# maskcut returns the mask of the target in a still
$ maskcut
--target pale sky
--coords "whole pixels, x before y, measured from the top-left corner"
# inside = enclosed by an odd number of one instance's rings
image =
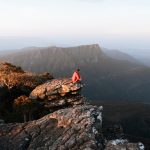
[[[0,49],[12,49],[31,46],[47,46],[54,45],[58,46],[62,45],[66,46],[84,44],[99,43],[102,47],[122,49],[131,49],[135,48],[142,49],[150,49],[150,0],[0,0]]]

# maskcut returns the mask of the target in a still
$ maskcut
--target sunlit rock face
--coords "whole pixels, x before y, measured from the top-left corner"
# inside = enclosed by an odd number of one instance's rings
[[[23,91],[30,90],[28,89],[32,90],[37,86],[53,78],[49,73],[38,74],[34,73],[28,72],[23,71],[20,67],[18,67],[6,62],[0,62],[0,83],[5,85],[6,86],[10,89],[15,88],[19,89]]]
[[[4,124],[0,125],[0,145],[1,145],[0,149],[3,150],[10,149],[14,150],[25,149],[34,149],[41,150],[39,149],[48,150],[64,150],[69,149],[73,150],[82,149],[90,149],[92,150],[103,149],[103,140],[101,131],[102,123],[101,108],[95,106],[89,105],[79,105],[71,108],[61,109],[38,120],[26,123],[20,124],[19,123],[15,124]]]
[[[48,73],[38,74],[29,72],[25,72],[22,68],[18,67],[6,62],[0,62],[0,105],[0,115],[4,116],[3,115],[2,113],[6,113],[5,114],[12,110],[12,106],[14,99],[22,95],[26,95],[28,96],[33,89],[37,86],[44,83],[48,80],[51,80],[53,77]]]
[[[59,96],[64,96],[68,94],[73,95],[77,94],[80,91],[83,86],[81,83],[79,83],[73,84],[70,78],[64,78],[60,79],[54,79],[43,84],[37,87],[31,92],[30,97],[32,99],[45,99],[52,100],[52,96],[56,95]]]
[[[30,99],[35,100],[42,102],[45,106],[46,107],[50,108],[55,110],[57,108],[61,109],[60,108],[69,106],[80,105],[86,103],[86,98],[80,95],[80,90],[81,90],[83,86],[81,83],[77,83],[73,84],[70,78],[64,78],[60,79],[54,79],[36,87],[31,93],[29,97]]]

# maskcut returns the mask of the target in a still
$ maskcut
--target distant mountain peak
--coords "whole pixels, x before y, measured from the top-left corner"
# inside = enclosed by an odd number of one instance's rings
[[[55,77],[60,77],[64,76],[71,77],[73,72],[77,68],[81,68],[81,74],[85,83],[89,83],[88,84],[85,89],[85,94],[93,99],[106,99],[110,100],[119,99],[138,99],[136,100],[142,99],[146,100],[149,99],[149,90],[150,84],[146,81],[149,81],[150,73],[150,69],[144,66],[133,61],[131,57],[120,52],[121,53],[115,51],[111,57],[97,44],[92,44],[88,45],[81,45],[73,47],[45,47],[33,49],[29,49],[4,56],[0,56],[1,59],[20,66],[24,69],[29,71],[40,72],[46,71],[48,72],[52,72]],[[93,89],[95,94],[90,94]],[[141,90],[143,92],[135,92]]]
[[[80,47],[85,47],[96,48],[100,48],[99,44],[90,44],[88,45],[80,45]]]

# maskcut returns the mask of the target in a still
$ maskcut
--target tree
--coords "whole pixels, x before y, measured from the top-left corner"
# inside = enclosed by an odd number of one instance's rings
[[[27,97],[28,96],[22,95],[24,96],[21,96],[14,100],[14,102],[13,106],[15,110],[23,115],[23,119],[25,123],[26,122],[32,120],[32,115],[34,111],[38,108],[37,102],[32,100]]]

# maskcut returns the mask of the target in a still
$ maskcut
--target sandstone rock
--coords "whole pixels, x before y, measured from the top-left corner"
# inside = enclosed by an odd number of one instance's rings
[[[48,80],[52,79],[53,77],[51,75],[47,74],[43,73],[45,74],[37,74],[28,72],[24,72],[21,68],[13,65],[9,63],[3,62],[1,62],[0,65],[0,80],[1,84],[5,84],[9,89],[13,89],[11,88],[15,87],[19,89],[25,90],[29,90],[29,89],[31,90],[35,88],[37,86],[43,83]]]
[[[46,150],[64,150],[68,149],[73,150],[78,150],[89,149],[93,150],[102,149],[102,137],[101,132],[102,120],[99,119],[101,115],[101,109],[95,106],[87,105],[82,105],[84,106],[79,105],[72,108],[63,109],[59,110],[40,119],[30,122],[22,124],[10,124],[0,125],[0,150],[7,150],[5,149],[16,150],[22,149],[39,150],[43,149]],[[97,132],[93,132],[93,128],[95,131]]]
[[[72,83],[70,78],[64,78],[60,79],[54,79],[43,84],[38,86],[31,92],[30,97],[32,99],[44,99],[51,100],[53,99],[49,96],[57,95],[58,97],[67,95],[68,94],[76,94],[80,91],[83,86],[82,84],[78,83],[79,84],[74,84]]]
[[[81,83],[75,84],[71,83],[71,79],[69,78],[65,78],[61,79],[54,79],[36,87],[31,93],[29,97],[30,99],[40,101],[45,105],[45,107],[52,109],[61,108],[71,106],[84,104],[86,101],[86,99],[84,97],[80,96],[79,92],[83,86]]]
[[[112,140],[107,142],[105,150],[144,150],[144,145],[141,143],[131,143],[127,141],[129,140],[117,139],[116,140]]]

